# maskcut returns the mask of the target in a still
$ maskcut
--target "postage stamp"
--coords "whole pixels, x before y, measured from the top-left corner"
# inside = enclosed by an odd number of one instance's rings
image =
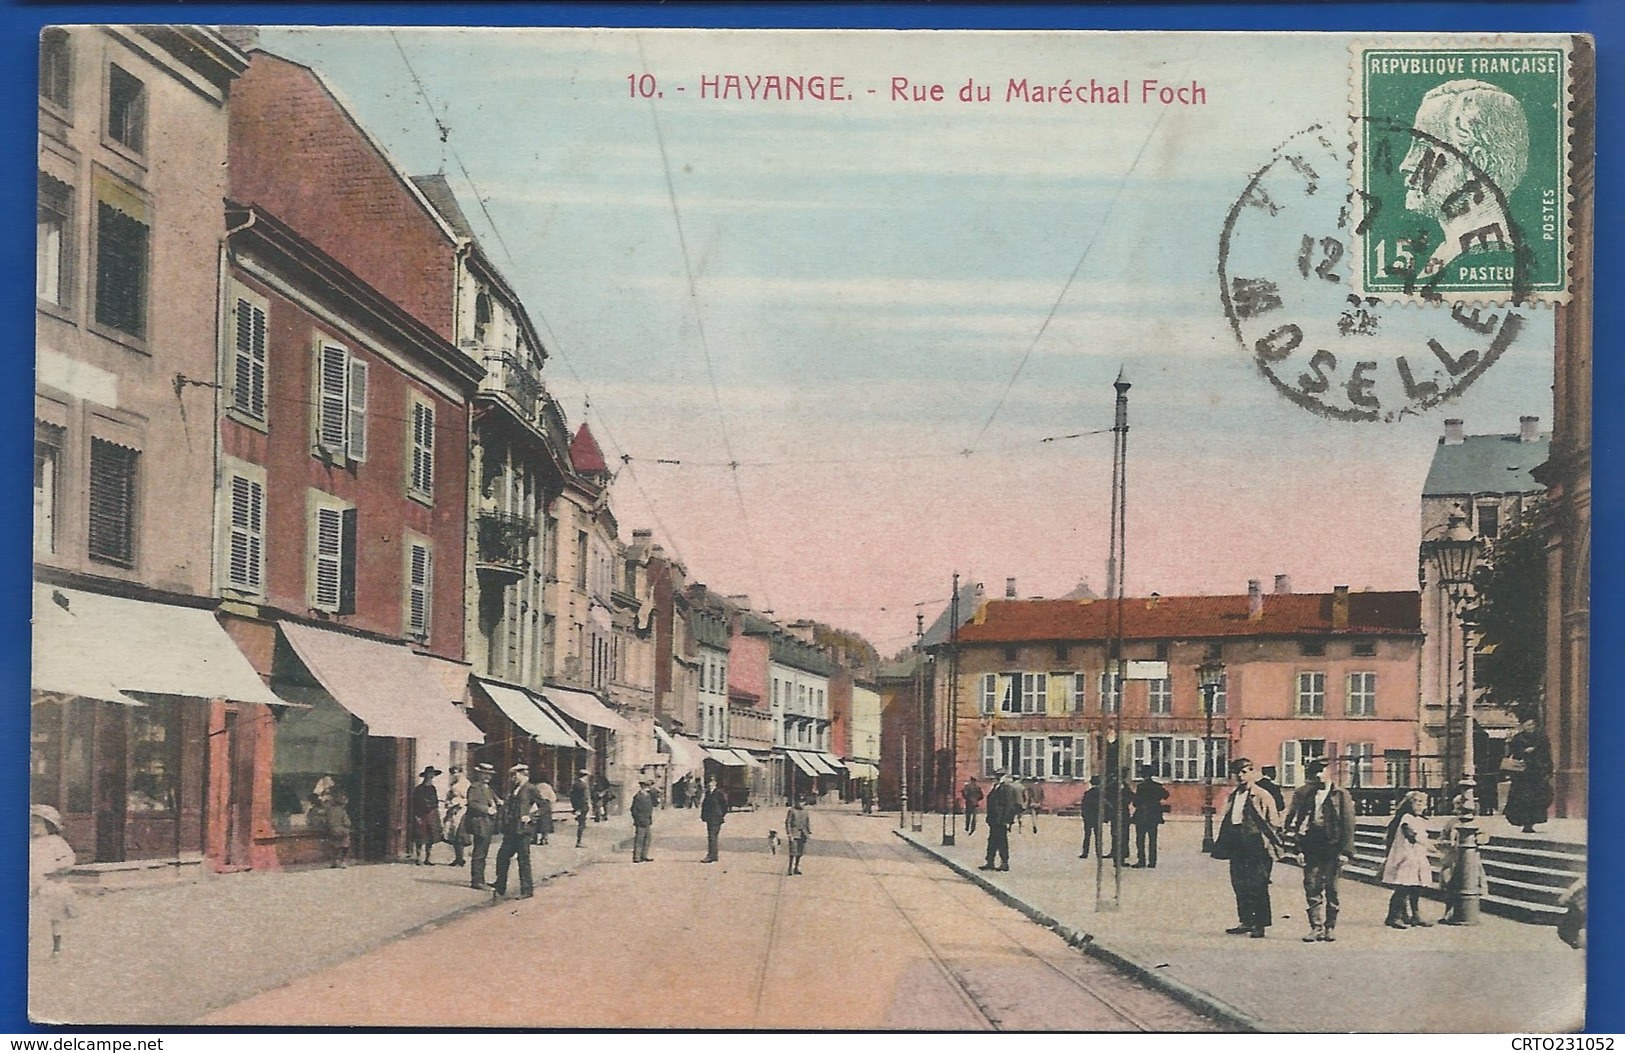
[[[1511,45],[1394,46],[1357,42],[1352,46],[1355,161],[1353,173],[1361,208],[1356,274],[1361,292],[1406,300],[1470,300],[1478,302],[1563,302],[1570,292],[1569,183],[1570,53],[1567,38],[1544,38]]]

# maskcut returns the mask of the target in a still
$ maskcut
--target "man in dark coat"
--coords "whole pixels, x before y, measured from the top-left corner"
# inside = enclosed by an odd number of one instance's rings
[[[1274,800],[1278,811],[1284,812],[1286,808],[1286,802],[1283,791],[1276,780],[1277,768],[1273,766],[1263,766],[1257,784],[1261,788],[1265,790]]]
[[[1274,861],[1280,856],[1281,846],[1278,825],[1279,813],[1267,792],[1257,786],[1258,770],[1248,758],[1236,758],[1230,767],[1237,784],[1223,807],[1223,820],[1216,840],[1215,853],[1229,861],[1230,877],[1238,915],[1238,924],[1225,930],[1227,934],[1264,938],[1273,920],[1269,892],[1270,879]]]
[[[1343,862],[1354,858],[1356,821],[1352,797],[1346,789],[1336,784],[1328,758],[1316,757],[1305,762],[1304,769],[1308,781],[1295,791],[1283,823],[1283,830],[1292,832],[1302,862],[1303,880],[1310,930],[1303,942],[1332,942],[1339,909],[1338,877]]]
[[[640,780],[639,789],[633,796],[629,808],[634,828],[633,847],[633,863],[650,861],[649,850],[652,837],[652,822],[654,813],[655,799],[652,780],[646,778]]]
[[[470,888],[483,890],[489,888],[486,882],[486,867],[491,841],[496,829],[497,814],[502,800],[490,783],[496,771],[490,763],[481,763],[475,766],[467,793],[467,810],[464,824],[471,841]]]
[[[546,803],[535,786],[529,782],[529,770],[526,764],[517,764],[510,769],[511,783],[508,795],[499,809],[498,826],[502,839],[497,858],[493,892],[498,899],[506,894],[510,862],[517,856],[521,898],[529,898],[534,895],[530,853],[536,814]]]
[[[1150,767],[1141,767],[1141,780],[1133,792],[1133,823],[1136,833],[1136,860],[1133,866],[1137,868],[1155,868],[1157,864],[1158,830],[1164,820],[1165,802],[1169,795],[1168,790],[1154,779]]]
[[[977,825],[977,816],[984,798],[984,792],[977,778],[973,774],[968,779],[961,791],[965,811],[964,822],[964,829],[967,834],[974,833]]]
[[[1509,786],[1503,813],[1508,822],[1528,833],[1535,832],[1534,826],[1548,822],[1548,812],[1553,796],[1551,781],[1553,768],[1549,743],[1536,720],[1532,718],[1523,721],[1518,731],[1508,740],[1504,763],[1509,769]]]
[[[714,776],[706,781],[706,791],[701,804],[701,818],[707,829],[707,853],[702,863],[714,863],[718,861],[720,831],[729,810],[729,806],[726,794],[719,786]]]
[[[1091,776],[1089,787],[1082,796],[1080,807],[1084,828],[1082,847],[1079,858],[1087,858],[1092,839],[1094,843],[1097,856],[1104,856],[1106,852],[1105,840],[1101,832],[1103,822],[1110,822],[1110,817],[1105,814],[1101,788],[1101,776]]]
[[[576,848],[583,848],[583,836],[591,809],[592,791],[591,772],[586,769],[581,769],[571,788],[570,799],[576,823]]]
[[[988,835],[985,863],[978,869],[1009,871],[1009,833],[1011,826],[1019,820],[1024,808],[1022,793],[1009,778],[1005,769],[999,769],[995,772],[996,782],[986,799],[986,815]],[[1000,862],[995,866],[996,857]]]

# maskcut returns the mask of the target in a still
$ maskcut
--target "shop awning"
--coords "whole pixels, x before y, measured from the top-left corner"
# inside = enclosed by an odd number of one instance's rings
[[[786,751],[785,755],[805,774],[816,779],[822,772],[806,755],[798,751]]]
[[[706,753],[718,763],[728,767],[745,767],[747,763],[731,750],[718,747],[704,747]]]
[[[585,724],[609,729],[621,734],[633,735],[635,731],[631,725],[612,711],[591,693],[567,688],[548,686],[541,693],[546,700],[569,717]]]
[[[878,769],[873,763],[851,760],[842,762],[850,776],[855,779],[878,779]]]
[[[342,707],[365,723],[369,736],[420,739],[436,742],[484,743],[484,735],[469,721],[462,709],[446,698],[447,685],[424,664],[423,658],[402,645],[386,643],[321,628],[285,622],[278,623],[284,637],[315,679]]]
[[[827,768],[829,774],[838,775],[842,774],[844,770],[844,763],[829,753],[817,752],[812,754],[816,761]]]
[[[32,688],[40,691],[75,695],[131,704],[126,692],[170,695],[284,706],[289,704],[270,691],[211,611],[105,595],[38,583],[34,591]]]
[[[670,750],[670,774],[673,779],[681,778],[684,774],[703,771],[703,762],[707,754],[698,744],[680,735],[672,735],[656,725],[656,736]]]
[[[741,749],[734,748],[730,748],[730,752],[740,759],[745,766],[753,768],[760,767],[760,763],[746,751]]]
[[[586,747],[576,735],[545,712],[531,695],[522,689],[479,678],[475,678],[481,689],[507,718],[521,730],[543,745],[571,748]]]

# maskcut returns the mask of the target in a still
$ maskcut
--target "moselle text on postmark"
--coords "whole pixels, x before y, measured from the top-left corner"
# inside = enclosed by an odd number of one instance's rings
[[[1351,280],[1350,248],[1358,222],[1358,199],[1351,201],[1347,191],[1348,149],[1344,131],[1316,125],[1285,140],[1248,181],[1227,215],[1220,237],[1218,267],[1221,303],[1237,341],[1277,392],[1317,415],[1340,421],[1394,422],[1426,411],[1460,394],[1530,331],[1528,309],[1520,305],[1454,302],[1388,303],[1381,296],[1360,292]]]
[[[1407,44],[1356,42],[1352,45],[1354,128],[1353,184],[1358,215],[1353,234],[1357,292],[1387,300],[1516,304],[1565,302],[1570,292],[1569,201],[1570,37],[1533,37],[1516,42]]]

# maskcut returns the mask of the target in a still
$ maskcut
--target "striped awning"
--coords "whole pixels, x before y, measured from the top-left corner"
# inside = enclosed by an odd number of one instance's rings
[[[815,778],[824,773],[805,754],[799,751],[786,750],[785,754],[804,774]]]

